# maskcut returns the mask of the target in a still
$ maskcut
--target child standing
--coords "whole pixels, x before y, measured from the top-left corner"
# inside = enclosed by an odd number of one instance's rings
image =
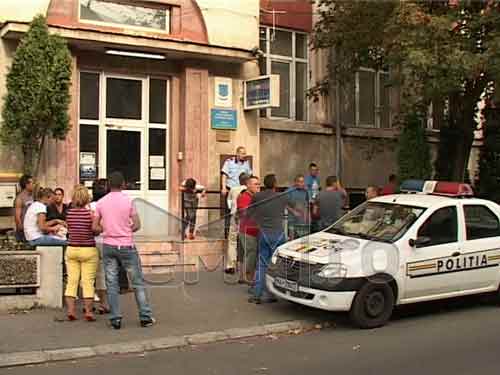
[[[183,215],[182,230],[185,235],[186,228],[189,228],[189,233],[187,238],[191,240],[195,239],[195,235],[194,235],[196,223],[196,217],[199,200],[200,196],[204,198],[205,192],[205,186],[197,184],[196,180],[192,178],[187,178],[181,185],[180,191],[184,192],[183,196],[183,200],[184,210]]]

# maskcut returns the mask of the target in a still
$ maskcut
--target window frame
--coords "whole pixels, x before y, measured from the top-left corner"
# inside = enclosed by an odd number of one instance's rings
[[[491,239],[496,237],[500,237],[500,220],[496,214],[495,215],[494,211],[487,206],[482,204],[463,204],[462,207],[465,229],[465,240],[467,241],[486,240]],[[476,208],[479,207],[484,209],[496,220],[498,233],[494,236],[481,237],[477,238],[469,238],[468,228],[467,223],[468,223],[466,213],[466,208],[469,208],[468,207],[472,208]]]
[[[355,123],[353,124],[346,122],[342,119],[342,124],[348,127],[363,128],[374,129],[372,128],[385,129],[391,129],[393,126],[392,122],[391,109],[392,99],[390,94],[389,96],[389,119],[389,127],[383,127],[381,122],[383,109],[382,103],[383,101],[380,93],[381,89],[381,76],[386,75],[390,78],[390,74],[388,71],[371,69],[373,68],[360,67],[354,74],[354,113]],[[374,124],[361,124],[360,119],[360,94],[361,90],[359,72],[361,71],[375,73],[374,94]]]
[[[260,30],[265,29],[265,49],[263,58],[266,60],[264,64],[266,71],[261,73],[265,75],[271,74],[272,62],[287,63],[289,64],[289,72],[290,76],[289,87],[289,117],[272,116],[272,108],[268,108],[264,110],[266,118],[273,120],[287,120],[305,122],[309,121],[309,106],[307,100],[306,100],[304,109],[305,115],[303,120],[297,120],[296,116],[296,112],[297,99],[296,94],[297,84],[297,74],[296,63],[304,63],[306,66],[306,90],[310,89],[309,64],[309,47],[306,51],[306,58],[302,58],[296,57],[296,34],[305,35],[305,42],[307,47],[309,40],[309,34],[306,32],[283,28],[273,28],[275,30],[288,32],[292,34],[292,56],[288,56],[271,54],[271,35],[272,27],[265,25],[259,25],[259,35],[261,35]]]
[[[81,16],[81,0],[78,0],[78,22],[91,25],[111,27],[128,29],[138,31],[142,31],[146,32],[157,33],[170,34],[172,29],[171,24],[171,6],[164,4],[154,4],[152,3],[147,5],[142,2],[138,4],[135,4],[131,1],[115,0],[117,1],[109,0],[99,0],[101,1],[124,5],[153,9],[165,10],[166,14],[166,27],[164,30],[162,29],[131,25],[119,23],[98,21],[83,19]]]
[[[455,215],[456,229],[456,240],[452,241],[437,243],[433,243],[431,237],[428,237],[431,239],[431,243],[427,244],[423,246],[418,246],[418,248],[427,248],[437,246],[447,245],[461,242],[461,235],[459,225],[459,220],[460,220],[459,216],[460,212],[456,205],[450,205],[448,206],[440,207],[431,213],[417,229],[416,234],[417,238],[421,236],[420,231],[422,228],[438,211],[446,209],[450,209],[454,210]]]

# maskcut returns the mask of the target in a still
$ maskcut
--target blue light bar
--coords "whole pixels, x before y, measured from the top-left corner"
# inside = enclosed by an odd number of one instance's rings
[[[420,193],[424,191],[425,180],[421,180],[412,179],[408,180],[405,180],[401,185],[400,190],[401,192],[410,193]]]

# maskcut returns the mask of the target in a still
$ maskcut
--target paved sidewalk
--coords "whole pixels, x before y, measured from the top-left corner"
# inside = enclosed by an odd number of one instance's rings
[[[122,305],[124,318],[121,330],[115,331],[108,327],[106,316],[98,316],[97,322],[90,323],[81,320],[74,322],[60,321],[64,315],[61,311],[49,310],[34,310],[26,313],[10,314],[0,314],[0,330],[3,338],[0,342],[0,354],[56,349],[63,349],[121,343],[136,342],[175,336],[180,336],[238,328],[254,327],[267,324],[299,320],[318,321],[326,320],[330,317],[329,313],[281,301],[273,304],[256,305],[247,303],[247,286],[237,284],[229,285],[225,283],[223,274],[218,271],[211,273],[200,273],[198,282],[191,285],[181,282],[182,277],[178,276],[176,280],[165,286],[154,286],[149,290],[154,313],[158,323],[152,328],[141,328],[138,323],[137,312],[132,293],[122,296]],[[194,275],[188,275],[192,281]],[[158,281],[158,276],[153,279]]]

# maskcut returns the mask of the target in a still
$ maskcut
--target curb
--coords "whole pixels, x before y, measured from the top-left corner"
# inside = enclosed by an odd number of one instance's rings
[[[245,328],[234,328],[218,331],[207,332],[181,336],[170,336],[148,340],[93,346],[23,352],[6,353],[0,354],[0,368],[30,365],[87,358],[107,355],[112,354],[121,354],[140,353],[186,347],[194,345],[207,344],[223,341],[275,334],[290,333],[299,330],[310,330],[318,327],[320,323],[304,320],[295,320],[291,321],[283,322]]]

